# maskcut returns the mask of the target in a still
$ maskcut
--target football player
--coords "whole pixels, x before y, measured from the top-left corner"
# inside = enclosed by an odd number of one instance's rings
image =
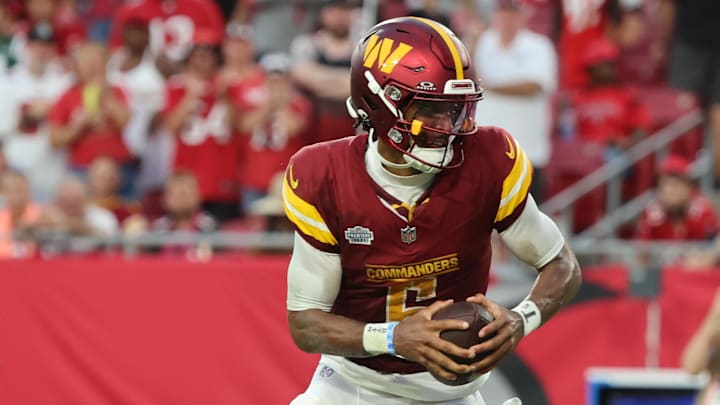
[[[501,128],[475,126],[475,106],[483,96],[467,51],[452,31],[438,23],[424,18],[402,17],[376,24],[360,41],[351,60],[351,96],[347,102],[348,110],[368,134],[307,146],[293,156],[286,171],[283,195],[285,212],[296,228],[295,244],[288,272],[287,308],[291,334],[299,349],[323,356],[307,391],[294,400],[292,404],[406,404],[416,400],[425,403],[484,404],[478,390],[490,371],[528,334],[545,322],[574,296],[581,283],[579,265],[552,220],[539,211],[528,190],[532,176],[531,164],[519,144]],[[537,279],[527,298],[511,311],[485,297],[491,258],[490,237],[495,229],[514,254],[538,270]],[[462,299],[483,305],[496,319],[480,331],[480,336],[495,336],[466,350],[439,337],[443,330],[468,328],[465,322],[453,320],[433,321],[432,314]],[[481,376],[468,383],[455,386],[445,385],[434,379],[431,373],[449,380],[468,372]],[[458,364],[449,357],[475,358],[475,354],[488,351],[489,355],[471,365]]]

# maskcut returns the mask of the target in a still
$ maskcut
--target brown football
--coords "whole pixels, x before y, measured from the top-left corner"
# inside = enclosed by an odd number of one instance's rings
[[[468,322],[469,328],[465,330],[447,330],[441,333],[440,337],[464,348],[468,348],[489,339],[491,336],[486,337],[481,339],[478,335],[479,330],[489,323],[495,318],[481,305],[464,301],[459,301],[437,312],[433,317],[434,320],[454,319]],[[433,374],[436,379],[448,385],[462,385],[470,382],[481,375],[472,373],[458,375],[457,380],[448,380]],[[448,355],[453,361],[459,364],[470,364],[479,361],[484,357],[485,353],[479,353],[472,359],[464,358]]]

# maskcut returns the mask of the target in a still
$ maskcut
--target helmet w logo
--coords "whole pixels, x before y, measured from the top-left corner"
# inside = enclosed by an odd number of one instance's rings
[[[413,47],[402,42],[398,42],[397,46],[393,49],[394,40],[389,38],[380,39],[377,34],[371,36],[365,49],[363,57],[363,66],[370,69],[376,62],[380,71],[388,74],[392,72],[395,67],[400,61]]]

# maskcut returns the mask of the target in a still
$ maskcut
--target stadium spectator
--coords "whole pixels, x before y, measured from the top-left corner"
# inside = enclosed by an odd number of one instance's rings
[[[650,122],[649,113],[646,107],[640,103],[634,91],[620,82],[617,73],[617,63],[620,49],[612,41],[602,38],[593,42],[583,53],[581,61],[590,78],[589,83],[571,94],[576,116],[576,129],[578,137],[582,140],[607,146],[608,160],[646,135]]]
[[[150,17],[138,14],[125,19],[122,29],[122,46],[114,51],[108,63],[108,82],[124,91],[128,99],[130,118],[123,132],[123,140],[133,157],[134,163],[140,166],[135,192],[141,192],[162,188],[170,170],[172,155],[172,138],[165,132],[160,130],[158,115],[164,106],[165,86],[165,79],[155,66],[154,60],[148,50]]]
[[[480,37],[474,54],[477,70],[485,92],[485,100],[477,107],[476,120],[481,124],[498,126],[510,132],[526,150],[534,169],[531,193],[537,200],[542,200],[543,169],[550,158],[551,146],[550,136],[552,124],[550,99],[557,86],[557,60],[553,45],[545,36],[528,31],[525,27],[527,14],[516,0],[500,0],[493,17],[493,26]]]
[[[706,371],[709,375],[708,382],[696,400],[696,405],[712,405],[717,403],[720,398],[720,288],[716,290],[714,299],[704,319],[684,348],[682,356],[682,366],[688,373],[696,374]]]
[[[192,174],[187,172],[176,172],[167,181],[163,199],[164,208],[166,212],[164,216],[153,221],[149,227],[150,231],[160,233],[180,232],[189,233],[208,233],[216,230],[217,224],[213,217],[202,209],[198,182]],[[210,247],[205,244],[168,243],[162,249],[163,254],[176,255],[185,255],[191,259],[202,259],[212,252]]]
[[[120,196],[118,192],[121,185],[122,174],[118,165],[114,160],[106,157],[97,157],[90,165],[88,169],[88,187],[90,199],[94,204],[111,212],[115,217],[120,225],[130,216],[136,214],[140,211],[139,205]]]
[[[299,36],[293,41],[290,50],[295,61],[292,73],[294,80],[312,96],[316,117],[313,122],[313,141],[323,141],[335,139],[354,134],[353,121],[347,114],[345,102],[350,93],[350,62],[355,43],[350,37],[353,14],[358,2],[350,0],[332,0],[324,4],[319,12],[320,27],[315,33]]]
[[[123,195],[132,195],[135,168],[130,153],[122,140],[122,132],[129,119],[126,97],[121,89],[108,83],[106,73],[107,55],[103,45],[95,43],[87,43],[78,47],[72,54],[76,73],[76,83],[65,92],[56,102],[49,114],[51,144],[56,148],[68,150],[70,168],[79,175],[84,176],[88,165],[98,156],[109,156],[122,165],[126,178],[122,189]]]
[[[246,210],[256,200],[266,195],[273,176],[284,169],[284,165],[295,152],[307,142],[306,131],[312,114],[310,101],[295,89],[289,75],[291,60],[287,55],[277,53],[264,55],[260,62],[266,76],[265,82],[255,100],[246,97],[245,102],[239,105],[239,129],[246,139],[247,144],[245,157],[242,163],[242,192],[243,206]]]
[[[642,34],[644,28],[641,12],[642,0],[595,0],[593,1],[581,1],[561,2],[562,18],[560,22],[558,45],[558,50],[560,57],[560,82],[562,88],[575,88],[584,86],[588,83],[589,77],[583,61],[583,55],[585,50],[592,47],[591,43],[604,39],[611,39],[623,45],[631,45],[638,41]]]
[[[32,28],[27,35],[25,59],[10,71],[5,79],[0,79],[0,114],[3,118],[0,122],[0,135],[4,143],[4,152],[10,167],[24,173],[29,180],[34,197],[41,202],[48,202],[60,181],[64,176],[67,163],[65,155],[51,148],[47,122],[48,115],[53,105],[72,83],[70,75],[64,72],[55,50],[52,26],[45,24],[39,24]]]
[[[0,258],[17,258],[31,256],[34,252],[34,245],[31,237],[33,228],[41,213],[41,207],[32,201],[28,180],[20,172],[7,171],[0,178],[2,195],[4,204],[0,210]]]
[[[212,33],[218,38],[222,37],[224,26],[223,18],[217,6],[213,1],[201,0],[140,0],[135,2],[128,2],[117,10],[110,37],[110,47],[115,48],[122,44],[122,34],[125,21],[139,16],[151,19],[150,32],[150,48],[160,70],[166,76],[180,72],[184,60],[193,46],[193,39],[198,30]]]
[[[16,61],[15,56],[11,50],[11,46],[15,25],[15,20],[7,5],[6,5],[0,1],[0,77],[4,76],[4,73],[15,65]]]
[[[259,53],[271,52],[288,49],[295,37],[309,31],[316,19],[316,6],[326,0],[300,2],[269,0],[239,0],[231,20],[253,25],[255,33],[255,46]]]
[[[648,204],[642,213],[637,226],[636,238],[643,240],[705,241],[711,240],[720,230],[720,221],[717,213],[710,200],[701,194],[691,176],[690,163],[684,158],[678,155],[671,155],[661,164],[656,187],[656,199]]]
[[[24,52],[27,35],[31,28],[38,25],[49,25],[54,33],[54,42],[58,51],[62,56],[71,51],[75,46],[83,42],[86,37],[86,27],[84,22],[80,20],[74,2],[53,0],[28,0],[23,3],[22,13],[23,19],[21,24],[17,28],[13,40],[13,49],[18,59],[22,60],[25,56]]]
[[[669,80],[673,87],[690,91],[697,95],[706,106],[708,115],[708,127],[711,138],[710,144],[713,152],[714,170],[716,184],[720,184],[720,125],[720,36],[716,33],[720,22],[720,3],[715,0],[680,1],[674,0],[665,0],[667,34],[672,33],[672,48],[670,53]]]
[[[642,18],[643,24],[642,30],[636,34],[638,38],[629,38],[621,42],[621,52],[619,69],[621,78],[626,82],[636,85],[665,86],[666,82],[667,48],[662,20],[662,3],[667,0],[643,0],[641,8],[638,12],[638,16]]]
[[[231,23],[227,26],[225,37],[222,44],[223,65],[220,71],[220,80],[231,88],[233,99],[242,102],[245,97],[257,97],[257,93],[262,91],[257,87],[263,87],[264,77],[262,70],[255,62],[254,29],[250,26],[237,23]]]
[[[203,207],[219,221],[229,220],[238,216],[238,186],[239,156],[236,137],[232,136],[230,104],[227,85],[217,79],[220,57],[220,39],[213,31],[196,30],[193,47],[186,61],[183,73],[170,79],[167,84],[167,103],[164,113],[164,123],[168,130],[175,135],[176,145],[174,169],[190,172],[197,178]]]
[[[101,238],[110,237],[118,231],[118,224],[114,215],[106,209],[94,205],[90,200],[86,186],[80,178],[70,177],[63,180],[57,190],[54,203],[44,210],[37,222],[35,237],[42,253],[79,252],[93,251],[102,242]],[[83,237],[83,240],[72,240],[78,237]],[[98,238],[93,240],[87,238]]]
[[[225,37],[222,44],[222,51],[224,63],[219,73],[219,80],[222,86],[227,86],[233,108],[238,109],[244,106],[260,103],[265,93],[265,73],[255,61],[254,31],[251,26],[232,22],[228,24]],[[240,142],[240,156],[244,154],[245,150],[243,142]],[[236,127],[241,115],[238,115],[233,123]]]

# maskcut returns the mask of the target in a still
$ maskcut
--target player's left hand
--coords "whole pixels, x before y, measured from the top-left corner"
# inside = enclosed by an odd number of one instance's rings
[[[515,348],[524,335],[522,319],[520,315],[489,299],[484,295],[479,293],[471,297],[467,298],[467,301],[481,305],[493,315],[494,320],[480,330],[478,335],[482,338],[489,336],[494,336],[483,343],[470,347],[476,353],[487,353],[481,360],[471,365],[474,372],[479,373],[485,373],[491,370],[508,354]]]

